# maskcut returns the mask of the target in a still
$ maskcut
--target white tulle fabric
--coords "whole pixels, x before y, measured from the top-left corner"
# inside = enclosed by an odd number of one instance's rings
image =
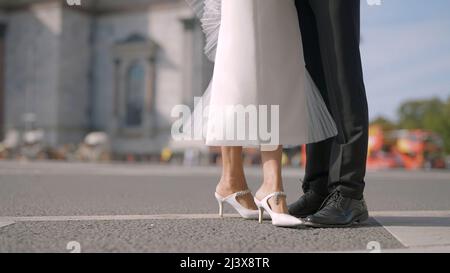
[[[205,53],[208,58],[212,61],[216,60],[215,59],[219,33],[221,21],[221,0],[186,0],[190,6],[191,6],[198,17],[200,19],[203,31],[206,37],[205,48]]]
[[[195,106],[193,114],[185,125],[194,128],[191,124],[201,122],[205,131],[204,140],[209,146],[248,146],[265,145],[258,139],[223,140],[222,130],[209,130],[222,122],[223,116],[210,112],[205,115],[204,109],[212,106],[216,108],[231,105],[279,105],[279,136],[277,145],[298,145],[318,142],[337,135],[337,128],[314,82],[305,67],[301,37],[294,0],[186,0],[193,9],[199,18],[206,38],[205,53],[208,58],[215,62],[213,78],[200,103]],[[247,130],[252,126],[260,126],[257,124],[245,124]]]

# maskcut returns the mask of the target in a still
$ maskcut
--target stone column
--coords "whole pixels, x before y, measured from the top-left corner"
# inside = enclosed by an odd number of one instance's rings
[[[155,89],[156,71],[155,62],[155,58],[152,56],[147,59],[147,65],[146,69],[147,73],[146,82],[145,107],[144,118],[144,138],[151,138],[156,135],[157,125],[157,121],[154,103],[155,101],[156,90]]]
[[[0,24],[0,140],[3,140],[5,136],[5,121],[4,117],[5,113],[5,87],[4,76],[5,68],[4,70],[5,60],[4,56],[5,52],[5,43],[4,39],[5,35],[6,27],[4,24]]]
[[[183,103],[187,105],[191,105],[193,101],[193,97],[194,91],[193,89],[194,85],[194,77],[195,71],[193,71],[195,59],[194,52],[194,32],[198,25],[198,21],[195,17],[183,19],[180,21],[183,25],[184,31],[183,45],[184,51],[183,74],[183,78],[182,93]]]
[[[117,136],[121,134],[120,130],[121,128],[121,124],[124,120],[125,108],[125,89],[126,71],[128,67],[128,63],[127,60],[119,59],[115,59],[114,64],[114,82],[113,110],[110,125],[110,132],[112,137]]]

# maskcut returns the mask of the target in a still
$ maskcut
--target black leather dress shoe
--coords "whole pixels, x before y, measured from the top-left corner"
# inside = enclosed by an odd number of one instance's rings
[[[326,196],[322,196],[317,194],[312,190],[309,190],[295,202],[290,205],[289,204],[288,210],[290,214],[294,216],[299,218],[303,218],[314,214],[318,211],[326,198]]]
[[[354,224],[361,223],[368,219],[368,212],[366,204],[363,198],[359,200],[345,197],[337,190],[330,194],[327,198],[320,210],[313,215],[309,216],[305,219],[305,225],[307,226],[323,228],[344,227],[348,227]]]

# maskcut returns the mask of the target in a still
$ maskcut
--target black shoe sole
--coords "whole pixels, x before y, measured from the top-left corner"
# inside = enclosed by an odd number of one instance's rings
[[[293,216],[297,218],[304,219],[302,218],[307,218],[307,217],[315,214],[317,212],[313,212],[313,213],[302,215],[290,214]]]
[[[297,218],[302,218],[302,219],[307,217],[313,215],[319,211],[319,209],[317,209],[317,210],[310,213],[304,214],[296,214],[292,213],[289,211],[288,211],[290,215],[291,215]]]
[[[364,212],[353,219],[353,221],[347,224],[322,224],[310,222],[305,222],[304,225],[308,227],[319,228],[345,228],[360,224],[368,220],[369,216],[368,212]]]

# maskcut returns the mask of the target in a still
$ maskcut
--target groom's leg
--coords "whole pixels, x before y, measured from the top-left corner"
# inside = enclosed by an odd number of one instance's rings
[[[360,0],[308,0],[314,13],[316,22],[321,55],[328,97],[328,104],[336,123],[338,130],[338,136],[334,138],[331,150],[331,163],[329,177],[329,187],[338,189],[344,196],[357,199],[362,197],[365,184],[364,179],[366,168],[366,163],[368,140],[368,109],[363,77],[359,47],[360,31]]]
[[[296,4],[299,15],[300,25],[301,30],[305,62],[308,70],[319,89],[329,109],[329,103],[325,77],[323,69],[316,21],[315,16],[308,0],[297,0]],[[303,182],[303,191],[307,192],[311,190],[320,195],[324,196],[328,195],[329,166],[330,162],[331,147],[334,139],[329,139],[324,141],[307,145],[306,151],[307,157],[304,181]]]

